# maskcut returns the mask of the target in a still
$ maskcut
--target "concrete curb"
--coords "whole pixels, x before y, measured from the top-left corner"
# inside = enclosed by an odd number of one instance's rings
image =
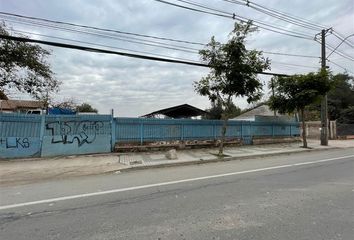
[[[197,165],[204,164],[220,162],[234,161],[237,160],[245,160],[255,158],[266,157],[283,155],[287,155],[297,153],[307,152],[320,151],[326,150],[341,149],[340,147],[331,147],[329,148],[325,148],[307,149],[299,151],[299,150],[284,152],[273,153],[265,154],[260,154],[244,156],[228,157],[222,158],[218,158],[207,160],[195,160],[186,162],[155,164],[157,165],[134,166],[128,167],[120,170],[105,172],[106,173],[117,172],[115,171],[126,172],[135,171],[148,169],[159,168],[163,168],[179,166]]]

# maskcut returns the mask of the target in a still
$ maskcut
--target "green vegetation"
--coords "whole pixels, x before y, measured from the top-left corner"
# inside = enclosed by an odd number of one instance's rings
[[[0,39],[0,96],[3,100],[7,96],[3,93],[8,89],[15,89],[21,92],[27,93],[38,99],[46,98],[50,92],[57,91],[59,87],[59,82],[52,76],[54,75],[50,68],[50,66],[46,59],[50,54],[50,52],[37,45],[21,42],[11,41],[13,40]],[[9,34],[4,23],[0,23],[0,34],[9,35]]]
[[[203,96],[207,96],[212,103],[219,103],[223,109],[221,117],[224,121],[220,146],[219,149],[219,156],[223,156],[223,147],[227,126],[227,122],[230,117],[231,108],[234,97],[246,97],[249,103],[254,102],[260,99],[262,95],[262,85],[256,74],[270,68],[270,63],[268,59],[264,58],[261,51],[251,50],[247,50],[245,46],[247,36],[257,29],[252,27],[252,23],[236,23],[233,31],[230,33],[228,42],[224,44],[217,42],[213,36],[205,49],[200,51],[201,61],[210,66],[210,73],[205,77],[194,83],[195,91]]]
[[[326,94],[330,89],[330,83],[328,79],[328,72],[321,72],[319,73],[311,73],[304,75],[295,75],[288,77],[280,77],[274,78],[274,96],[270,96],[269,105],[271,109],[279,111],[281,113],[292,113],[295,111],[301,113],[302,124],[303,130],[302,137],[303,135],[303,147],[307,148],[306,132],[304,114],[305,108],[310,105],[320,100],[322,96]]]

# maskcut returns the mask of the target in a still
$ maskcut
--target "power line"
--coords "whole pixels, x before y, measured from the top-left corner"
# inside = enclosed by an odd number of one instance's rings
[[[274,52],[262,51],[263,53],[275,55],[288,56],[294,57],[298,57],[309,58],[320,59],[320,57],[312,55],[304,55],[298,54],[284,53]]]
[[[329,62],[338,67],[343,69],[344,70],[353,74],[354,74],[354,73],[350,71],[346,68],[332,61],[327,59],[328,61]]]
[[[66,27],[49,25],[44,23],[28,22],[23,22],[15,20],[7,20],[5,21],[13,22],[21,24],[35,26],[44,27],[49,29],[60,30],[68,32],[78,33],[91,35],[101,37],[107,38],[115,40],[122,41],[139,44],[148,46],[157,47],[168,49],[181,51],[191,53],[198,53],[199,49],[191,48],[177,45],[173,45],[154,41],[148,40],[142,40],[130,37],[109,35],[100,33],[83,31],[81,30],[68,28]]]
[[[272,63],[288,66],[292,66],[301,67],[305,68],[318,69],[318,67],[314,67],[305,65],[297,64],[287,63],[275,61],[271,61],[271,63]]]
[[[236,19],[243,22],[251,21],[253,25],[265,30],[271,31],[277,33],[289,36],[300,38],[302,39],[313,40],[312,36],[297,32],[291,31],[290,30],[278,27],[275,27],[270,24],[262,22],[257,20],[253,20],[245,18],[246,17],[239,16],[233,13],[228,13],[228,15],[220,13],[216,13],[221,11],[219,10],[212,10],[218,12],[212,12],[194,8],[162,0],[153,0],[155,1],[169,5],[189,10],[202,13],[218,16],[235,20]],[[205,9],[211,9],[208,7],[201,7]],[[195,5],[194,3],[190,3],[188,4]],[[256,24],[252,22],[256,22],[258,24]]]
[[[354,59],[350,56],[343,53],[337,50],[335,50],[334,53],[336,53],[338,55],[351,61],[354,61]],[[335,49],[335,47],[331,46],[332,45],[326,43],[325,46],[327,47],[325,48],[331,51]],[[315,39],[316,42],[321,44],[321,42],[319,40]]]
[[[25,31],[15,29],[11,28],[6,29],[9,31],[20,33],[27,34],[49,38],[74,42],[88,44],[90,45],[104,47],[116,49],[128,51],[139,53],[148,54],[156,56],[167,57],[171,57],[166,55],[153,53],[143,51],[139,51],[130,49],[117,47],[108,45],[94,43],[85,41],[70,39],[61,37],[53,36],[42,34]],[[263,53],[275,55],[288,56],[294,57],[313,58],[317,59],[321,57],[318,57],[310,55],[305,55],[293,54],[274,52],[262,51]],[[173,59],[176,59],[188,61],[192,61],[194,60],[176,57],[173,57]],[[296,65],[294,66],[298,66],[300,65]]]
[[[71,23],[64,22],[60,21],[55,21],[47,19],[26,16],[7,13],[11,16],[6,16],[5,20],[10,22],[33,26],[42,27],[50,29],[58,30],[75,33],[86,34],[101,37],[122,41],[140,44],[149,46],[158,47],[175,50],[198,54],[199,49],[192,48],[178,45],[167,44],[160,42],[148,40],[141,40],[141,39],[129,37],[110,35],[114,33],[109,32],[108,31],[109,35],[100,33],[77,29],[78,27],[72,28]],[[295,57],[316,58],[315,56],[311,56],[298,54],[280,53],[275,52],[263,51],[263,52],[268,54],[288,56]],[[206,43],[201,43],[189,41],[184,42],[199,44],[206,47]],[[59,26],[57,23],[53,24],[54,22],[58,22],[63,23],[64,26]],[[45,22],[37,22],[40,20],[31,20],[33,19],[38,19]],[[90,30],[90,26],[84,25]],[[142,42],[140,41],[145,41],[150,42],[148,43]],[[18,18],[23,19],[23,21],[18,20]],[[143,34],[137,34],[135,35],[145,35]],[[66,24],[70,27],[65,27]],[[159,39],[161,37],[155,37]],[[15,17],[11,15],[16,15]],[[150,45],[149,43],[154,43]]]
[[[300,26],[314,30],[320,30],[327,27],[322,25],[315,23],[309,21],[277,10],[255,3],[249,0],[222,0],[224,1],[232,3],[249,7],[273,17],[277,18],[284,21]],[[352,45],[347,39],[331,28],[332,29],[331,33],[332,33],[338,38],[350,46],[353,47],[353,43]],[[342,52],[338,51],[337,50],[338,47],[335,48],[327,44],[329,47],[333,49],[333,50],[330,55],[334,52],[338,52],[338,54],[350,60],[353,60],[352,57]],[[287,21],[290,19],[292,21]]]
[[[343,43],[345,43],[352,48],[354,48],[354,44],[352,43],[347,39],[345,38],[347,37],[342,36],[342,35],[335,31],[333,31],[333,35],[339,39],[343,41],[345,42]]]
[[[243,2],[235,0],[223,0],[223,1],[231,3],[249,7],[257,11],[265,14],[283,21],[302,27],[312,30],[316,30],[317,31],[322,29],[322,27],[317,26],[314,24],[300,18],[293,16],[289,16],[291,15],[275,10],[276,9],[271,9],[265,6],[249,1]]]
[[[348,36],[343,39],[332,51],[326,58],[327,59],[342,45],[347,39],[354,36],[354,34],[352,34]]]
[[[176,1],[188,4],[194,6],[210,10],[217,12],[223,13],[231,16],[235,19],[239,19],[241,21],[250,21],[273,28],[277,29],[291,33],[297,34],[310,37],[307,35],[303,33],[292,31],[288,29],[283,28],[279,26],[272,25],[268,23],[263,22],[258,20],[252,20],[241,16],[234,13],[232,13],[217,9],[209,7],[205,5],[197,3],[192,1],[180,0],[174,0]],[[255,24],[254,24],[254,25],[258,26]],[[258,27],[260,27],[259,25]]]
[[[328,28],[327,26],[310,21],[300,17],[298,17],[289,13],[286,13],[282,11],[280,11],[276,9],[267,7],[263,5],[253,2],[252,3],[252,4],[261,8],[266,9],[273,12],[288,18],[292,18],[292,19],[296,20],[305,24],[305,23],[310,25],[318,27],[318,29]],[[243,0],[243,1],[250,2],[252,1],[247,0]]]
[[[352,56],[348,55],[347,54],[340,51],[336,49],[335,48],[334,46],[330,44],[326,44],[326,47],[332,51],[334,50],[334,54],[335,53],[351,61],[354,61],[354,58]]]
[[[51,46],[84,51],[109,54],[129,57],[148,60],[173,63],[190,65],[202,67],[210,67],[209,65],[201,63],[184,61],[180,60],[173,59],[167,58],[163,58],[145,55],[135,54],[117,51],[88,47],[79,45],[75,45],[63,43],[48,41],[38,40],[21,37],[18,37],[0,34],[0,38],[10,40],[22,42],[26,42],[42,44]],[[267,75],[280,76],[288,76],[290,75],[268,72],[257,72],[257,74]]]
[[[191,44],[196,45],[200,45],[204,46],[204,44],[199,42],[195,42],[177,39],[175,39],[164,37],[160,37],[144,34],[135,33],[123,31],[104,28],[90,26],[79,24],[70,23],[61,21],[56,21],[42,18],[26,16],[24,15],[9,13],[0,11],[0,15],[3,15],[16,17],[29,19],[36,20],[53,23],[58,24],[67,25],[77,27],[108,32],[121,34],[137,36],[147,38],[157,39],[162,40],[175,42]]]
[[[117,47],[108,45],[93,43],[85,41],[71,39],[53,36],[49,36],[49,35],[35,33],[24,31],[13,29],[9,29],[7,30],[19,33],[29,34],[31,35],[44,37],[73,42],[86,44],[90,45],[103,47],[121,50],[133,52],[137,53],[148,54],[154,56],[164,57],[168,57],[172,59],[176,59],[186,61],[194,61],[194,60],[176,57],[171,58],[171,57],[166,55],[153,53],[143,51],[139,51],[130,49]]]

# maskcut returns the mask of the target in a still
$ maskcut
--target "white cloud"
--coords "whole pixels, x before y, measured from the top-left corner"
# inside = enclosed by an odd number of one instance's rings
[[[209,103],[207,98],[199,96],[194,92],[193,81],[198,80],[207,74],[208,69],[198,67],[155,62],[118,56],[100,54],[64,49],[51,48],[53,53],[50,61],[58,79],[63,82],[60,93],[55,98],[60,99],[73,97],[80,102],[89,102],[102,113],[108,113],[112,107],[118,116],[138,116],[158,109],[186,103],[202,108],[208,107]],[[0,0],[0,10],[2,11],[62,21],[151,35],[207,43],[213,34],[220,41],[225,41],[233,26],[233,22],[226,19],[185,10],[166,5],[150,0],[114,1],[94,1],[72,0],[52,1],[40,0],[32,1],[14,0],[10,1]],[[333,26],[344,35],[348,35],[354,32],[353,23],[354,17],[352,0],[327,0],[325,5],[322,0],[304,1],[306,0],[291,1],[270,0],[266,1],[258,0],[254,2],[273,8],[296,15],[327,26]],[[260,50],[278,52],[320,56],[320,45],[313,41],[293,38],[262,30],[249,39],[247,48],[256,48]],[[114,46],[118,48],[127,48],[139,51],[144,51],[176,57],[198,60],[198,54],[179,52],[169,49],[162,49],[150,46],[146,46],[87,35],[36,27],[13,24],[13,28],[19,28],[27,31]],[[257,12],[249,8],[232,4],[217,0],[207,1],[197,0],[201,3],[250,18],[282,26],[314,35],[315,31],[292,26],[281,21]],[[321,66],[317,59],[295,58],[264,54],[273,60],[272,71],[282,73],[303,73],[317,70],[307,68],[282,65],[274,62],[282,62],[317,67]],[[349,69],[353,69],[353,63],[334,54],[332,60]],[[349,54],[353,55],[353,49],[343,43],[340,50]],[[330,35],[327,42],[336,45],[341,41]],[[237,104],[243,108],[247,106],[245,99],[237,99]],[[343,70],[330,64],[334,72],[342,72]],[[267,82],[269,77],[261,76],[262,81]]]

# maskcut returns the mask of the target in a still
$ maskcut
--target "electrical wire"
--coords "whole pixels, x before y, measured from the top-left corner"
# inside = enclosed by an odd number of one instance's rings
[[[294,15],[277,10],[273,8],[270,8],[264,5],[259,4],[255,2],[248,0],[225,0],[223,1],[233,2],[237,2],[237,4],[246,6],[252,8],[253,8],[258,11],[259,10],[269,13],[269,15],[277,18],[284,21],[292,21],[294,25],[295,24],[299,24],[299,26],[300,26],[315,30],[321,30],[328,27],[319,24]]]
[[[272,65],[273,63],[287,66],[292,66],[301,67],[305,68],[318,69],[318,67],[314,67],[305,65],[297,64],[287,63],[275,61],[271,61]]]
[[[102,53],[108,54],[117,55],[140,59],[156,61],[172,63],[183,64],[196,66],[203,67],[210,67],[209,65],[201,63],[184,61],[180,60],[173,59],[167,58],[163,58],[151,56],[136,54],[129,53],[104,49],[94,48],[85,46],[69,44],[57,42],[47,41],[32,39],[21,37],[12,36],[0,34],[0,38],[10,40],[22,42],[26,42],[42,44],[56,47],[72,49],[91,52]],[[257,72],[257,74],[267,75],[280,76],[287,76],[289,75],[270,72]]]
[[[45,35],[46,34],[41,34],[25,31],[13,29],[6,29],[9,31],[18,33],[23,34],[27,34],[31,35],[38,36],[55,39],[68,41],[73,42],[86,44],[94,46],[104,47],[108,48],[121,50],[133,52],[143,54],[148,54],[152,56],[167,57],[171,58],[172,59],[181,60],[185,61],[196,62],[195,60],[188,59],[176,57],[171,57],[166,55],[153,53],[143,51],[139,51],[130,49],[117,47],[108,45],[93,43],[85,41],[71,39],[53,36]]]
[[[113,47],[111,46],[99,44],[93,44],[93,43],[76,40],[68,39],[57,37],[40,34],[37,34],[39,36],[49,37],[64,40],[87,44],[104,47],[112,48],[129,51],[132,52],[148,54],[156,56],[158,56],[169,57],[166,55],[157,54],[153,54],[146,52],[138,51],[129,49]],[[56,25],[41,24],[37,22],[26,22],[23,24],[29,24],[47,27],[50,28],[59,29],[73,32],[77,32],[81,33],[99,35],[97,36],[102,36],[102,35],[100,34],[89,32],[84,32],[77,29],[71,29],[59,27]],[[264,53],[287,56],[299,57],[314,58],[319,58],[319,57],[307,55],[293,54],[284,53],[270,52],[264,51]],[[303,65],[294,64],[277,62],[273,62],[273,63],[287,65],[292,66],[296,66],[310,68],[316,68]],[[173,59],[177,59],[185,61],[193,61],[181,58],[175,58]],[[177,0],[179,1],[187,3],[189,1]],[[56,22],[50,20],[44,19],[48,22]],[[141,44],[141,42],[137,42],[131,41],[129,42],[137,43]],[[160,43],[162,42],[156,42],[156,41],[152,43],[162,44]],[[33,17],[27,17],[25,18],[32,19],[34,18]],[[109,36],[103,35],[103,36],[103,37],[111,37],[113,36]],[[176,50],[180,50],[182,49],[169,48],[172,49]],[[189,43],[192,41],[184,41]],[[61,22],[59,23],[64,23],[65,25],[65,22]],[[29,33],[35,35],[37,35],[33,33],[32,33]],[[89,28],[91,27],[87,26],[85,26]],[[117,40],[123,40],[121,39],[117,38],[119,39]],[[202,45],[206,45],[201,43],[200,43]],[[197,52],[192,52],[195,53],[199,53]],[[141,35],[143,34],[139,34],[137,35]],[[151,46],[155,46],[157,45],[153,45]],[[159,37],[155,37],[158,38],[159,40]],[[24,22],[19,22],[22,23]],[[139,40],[141,39],[136,39]],[[197,50],[199,49],[194,49]]]
[[[354,44],[347,39],[345,38],[347,37],[342,36],[342,35],[335,31],[333,31],[333,35],[339,39],[343,41],[345,42],[343,43],[345,43],[352,48],[354,48]]]
[[[350,34],[352,35],[349,35],[342,40],[332,51],[326,58],[327,59],[342,45],[347,39],[354,36],[354,34]]]
[[[83,31],[76,29],[72,29],[64,27],[58,26],[49,25],[44,23],[28,22],[19,21],[15,20],[5,20],[7,21],[21,24],[40,27],[44,27],[49,29],[60,30],[68,32],[86,34],[101,37],[122,41],[139,44],[148,46],[157,47],[173,50],[183,51],[184,52],[193,53],[197,54],[199,50],[200,49],[197,49],[186,47],[175,45],[160,43],[155,41],[145,40],[136,40],[132,39],[134,38],[121,36],[119,37],[111,35],[104,34],[92,32]]]
[[[275,27],[270,24],[262,22],[261,21],[248,19],[237,15],[233,13],[228,13],[228,15],[220,13],[214,12],[207,11],[190,7],[162,0],[153,0],[155,1],[169,5],[189,10],[202,13],[218,16],[235,20],[235,19],[240,21],[243,22],[252,22],[253,25],[265,30],[271,31],[277,33],[289,36],[300,38],[302,39],[313,40],[312,36],[297,32],[291,31],[287,29],[278,27]],[[207,9],[209,8],[207,7],[201,7]],[[213,11],[218,11],[220,12],[220,10],[215,10]],[[191,5],[195,4],[194,3],[190,3]],[[253,23],[256,22],[257,24]]]
[[[330,60],[328,60],[328,62],[346,71],[346,72],[350,72],[350,73],[354,74],[354,72],[353,72],[342,66]]]
[[[135,40],[142,41],[141,39],[121,36],[118,37],[114,34],[110,32],[102,34],[101,32],[97,34],[96,30],[92,31],[90,26],[85,25],[88,30],[83,31],[78,27],[73,27],[68,23],[60,21],[54,21],[47,19],[31,17],[13,14],[9,14],[3,19],[10,22],[15,23],[26,25],[46,28],[55,30],[59,30],[67,32],[85,34],[117,40],[157,47],[162,47],[154,45],[156,44],[160,45],[163,44],[164,48],[175,50],[183,51],[196,54],[198,53],[199,49],[191,48],[178,45],[172,45],[170,44],[166,45],[160,42],[148,40],[149,43],[154,43],[153,45],[142,42],[130,41]],[[298,54],[280,53],[276,52],[262,51],[268,54],[288,56],[295,57],[316,58],[316,56],[311,56]],[[194,43],[206,46],[206,43],[200,43],[189,41],[184,41],[190,43]],[[63,23],[64,26],[59,26],[57,23],[53,24],[54,22],[58,22]],[[31,20],[33,19],[39,19],[45,23],[38,21],[40,20]],[[146,35],[142,34],[135,34],[138,35]],[[64,25],[70,25],[68,27]],[[161,37],[155,37],[159,39]],[[177,48],[183,48],[181,49],[175,49]],[[13,17],[12,15],[17,15]],[[17,19],[20,18],[21,20]],[[24,18],[25,20],[21,19]],[[195,51],[188,51],[193,50]]]
[[[298,18],[288,16],[288,15],[283,13],[279,13],[264,6],[260,7],[256,7],[258,6],[262,6],[249,1],[246,3],[240,1],[234,0],[222,0],[226,2],[235,4],[249,7],[257,11],[265,14],[283,21],[302,27],[306,28],[310,30],[314,30],[318,31],[322,29],[322,28],[313,25],[302,20],[298,20]]]
[[[26,16],[24,15],[16,14],[5,12],[0,11],[0,15],[3,15],[16,17],[42,21],[47,22],[58,24],[66,25],[83,28],[102,31],[121,34],[137,36],[140,37],[157,39],[167,41],[168,41],[191,44],[204,46],[204,44],[199,42],[195,42],[177,39],[175,39],[164,37],[159,37],[150,35],[135,33],[123,31],[104,28],[89,26],[80,24],[68,23],[69,22],[56,21],[42,18]]]
[[[336,50],[334,46],[330,44],[326,43],[326,47],[332,51],[333,51],[337,54],[340,55],[345,58],[351,61],[354,61],[354,58],[351,56],[343,52],[338,50],[338,49]]]
[[[238,20],[243,21],[252,21],[252,23],[257,23],[269,27],[285,31],[296,34],[302,35],[306,37],[312,37],[309,35],[305,35],[307,34],[303,33],[292,31],[288,29],[284,28],[280,26],[275,26],[268,23],[263,22],[258,20],[252,20],[241,16],[234,13],[228,12],[221,10],[213,8],[208,7],[208,6],[191,1],[181,0],[174,0],[176,1],[188,4],[194,6],[222,13],[227,14]]]
[[[338,55],[351,61],[354,61],[354,59],[352,57],[341,52],[336,50],[336,51],[333,52],[336,53]],[[336,48],[332,46],[327,43],[325,45],[328,50],[332,51]],[[315,39],[316,42],[320,44],[322,43],[319,40]]]
[[[288,56],[295,57],[311,58],[318,59],[320,59],[320,57],[312,55],[303,55],[299,54],[283,53],[275,52],[261,51],[264,53],[274,55]]]

